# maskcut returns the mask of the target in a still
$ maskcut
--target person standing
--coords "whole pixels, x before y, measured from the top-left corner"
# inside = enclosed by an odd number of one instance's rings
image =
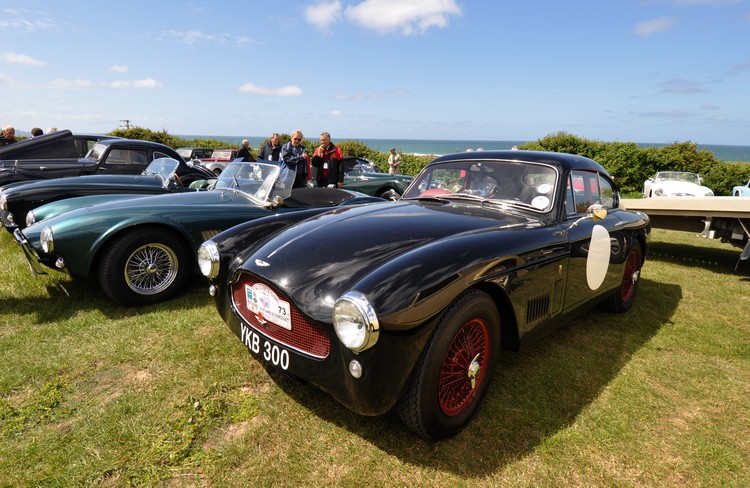
[[[302,188],[306,186],[308,175],[308,155],[304,147],[301,143],[303,138],[303,133],[299,130],[295,130],[291,135],[291,141],[283,145],[280,151],[280,164],[283,173],[284,169],[295,173],[293,188]]]
[[[249,140],[246,139],[242,141],[241,147],[236,156],[236,158],[242,158],[242,161],[247,162],[252,162],[256,161],[252,155],[250,151]]]
[[[10,125],[5,125],[2,129],[0,136],[0,147],[1,147],[17,142],[15,135],[15,128]]]
[[[31,129],[31,138],[34,138],[43,135],[43,132],[41,128],[35,127]]]
[[[258,159],[261,161],[279,161],[280,157],[281,146],[280,141],[280,136],[277,132],[271,135],[269,142],[261,147],[258,154]]]
[[[388,160],[389,170],[389,174],[394,175],[400,173],[401,160],[401,156],[397,153],[395,148],[391,148],[390,153]]]
[[[333,144],[328,132],[322,132],[319,139],[320,143],[319,147],[315,150],[311,160],[311,166],[316,169],[316,174],[315,178],[318,187],[340,187],[343,185],[344,173],[341,163],[343,156],[341,149]]]

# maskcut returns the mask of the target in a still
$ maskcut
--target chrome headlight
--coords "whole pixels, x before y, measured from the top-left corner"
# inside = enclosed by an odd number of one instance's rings
[[[664,192],[662,188],[658,188],[653,191],[654,196],[655,195],[658,196],[662,196]]]
[[[54,252],[54,239],[52,229],[49,227],[44,227],[40,235],[40,240],[41,246],[44,252],[48,254]]]
[[[0,209],[6,211],[8,210],[7,205],[7,196],[4,192],[0,192]]]
[[[27,213],[25,219],[25,223],[27,227],[32,225],[36,222],[36,218],[33,210],[32,210],[28,212]]]
[[[333,326],[340,341],[348,348],[356,352],[361,352],[376,344],[379,334],[379,322],[374,310],[366,296],[359,292],[353,291],[345,294],[336,301],[333,312]]]
[[[213,240],[207,240],[199,248],[197,253],[199,269],[203,275],[210,279],[214,278],[218,275],[220,263],[219,260],[219,252],[218,247]]]

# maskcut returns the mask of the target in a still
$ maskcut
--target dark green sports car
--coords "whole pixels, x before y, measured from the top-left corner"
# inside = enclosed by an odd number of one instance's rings
[[[14,236],[26,255],[34,273],[45,273],[47,268],[63,271],[77,279],[97,278],[104,292],[116,302],[128,306],[155,303],[171,297],[182,289],[196,269],[196,250],[203,241],[237,224],[267,216],[281,226],[285,226],[285,213],[294,211],[315,214],[339,205],[350,205],[383,201],[382,199],[347,190],[326,188],[304,188],[291,190],[291,181],[280,181],[280,167],[271,164],[235,161],[229,164],[217,180],[214,188],[205,191],[153,196],[133,195],[110,195],[74,198],[41,206],[34,211],[38,221],[25,229],[16,229]]]

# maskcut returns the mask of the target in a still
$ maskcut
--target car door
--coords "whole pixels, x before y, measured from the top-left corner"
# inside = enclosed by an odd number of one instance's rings
[[[622,255],[627,241],[622,231],[622,222],[617,213],[617,207],[619,203],[614,184],[605,175],[592,171],[573,171],[569,179],[566,192],[567,219],[561,227],[568,229],[569,249],[570,254],[565,303],[564,307],[566,312],[584,304],[594,297],[607,292],[619,285],[622,275]],[[586,217],[588,208],[598,203],[607,211],[602,221]]]

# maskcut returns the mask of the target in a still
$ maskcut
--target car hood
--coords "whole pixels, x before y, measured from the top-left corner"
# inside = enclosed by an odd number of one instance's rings
[[[7,188],[9,195],[14,195],[29,194],[40,191],[50,191],[75,189],[77,193],[79,189],[94,189],[99,188],[122,187],[137,191],[138,188],[152,188],[161,186],[161,182],[157,177],[150,175],[146,176],[142,175],[90,175],[86,176],[26,181],[10,185]]]
[[[519,229],[542,226],[540,219],[477,206],[449,203],[433,203],[393,202],[337,209],[301,222],[268,240],[244,262],[241,268],[261,276],[283,291],[307,314],[319,320],[329,321],[333,304],[338,297],[351,289],[364,277],[393,260],[405,258],[410,265],[419,259],[414,252],[445,241],[493,229]],[[456,257],[445,256],[447,262]]]
[[[216,190],[212,191],[201,191],[173,194],[163,194],[152,196],[145,196],[136,194],[116,195],[101,195],[89,197],[79,197],[51,203],[37,208],[34,213],[38,216],[37,222],[49,222],[49,219],[75,217],[90,213],[105,214],[131,215],[149,213],[160,216],[161,210],[178,208],[182,214],[202,213],[211,206],[224,205],[235,203],[252,206],[252,202],[240,195],[236,195],[230,191]]]
[[[662,188],[664,196],[679,196],[683,195],[688,196],[700,196],[713,195],[713,192],[707,187],[688,182],[676,181],[664,181],[656,184],[656,188]]]

